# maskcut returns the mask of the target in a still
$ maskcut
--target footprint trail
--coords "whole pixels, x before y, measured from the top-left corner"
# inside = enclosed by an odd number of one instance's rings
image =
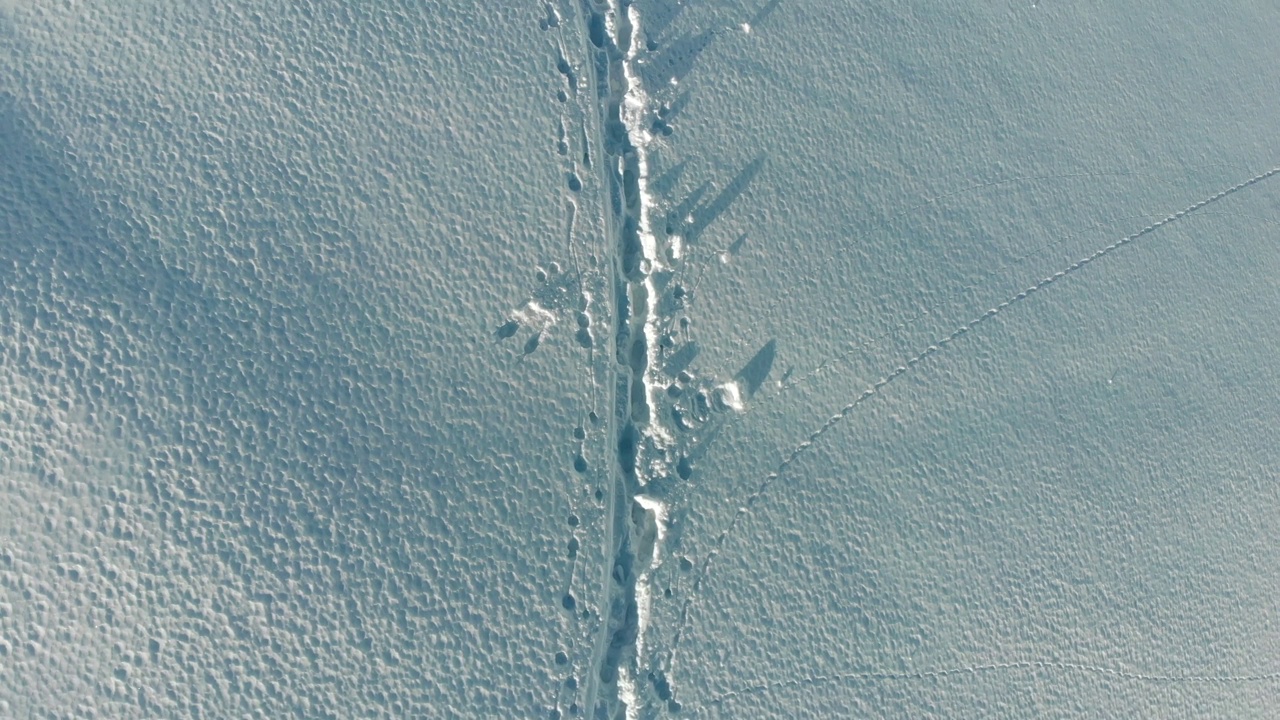
[[[681,609],[680,617],[665,664],[668,678],[674,676],[681,642],[690,622],[691,611],[727,538],[733,534],[744,517],[776,481],[820,438],[847,418],[856,408],[919,364],[1001,313],[1103,257],[1191,214],[1279,174],[1280,165],[1214,194],[1112,243],[1042,279],[960,326],[906,361],[868,387],[789,452],[775,470],[766,476],[738,509],[726,527],[720,532],[706,556]],[[894,679],[899,677],[888,673],[884,679]],[[915,675],[902,675],[900,679],[911,679]],[[1057,664],[1066,667],[1078,668],[1070,664]],[[1272,676],[1256,676],[1261,680]],[[867,677],[882,677],[879,673]]]
[[[919,672],[884,672],[866,671],[814,676],[759,684],[720,694],[711,699],[707,705],[720,705],[739,697],[767,693],[782,689],[809,687],[824,684],[855,681],[882,682],[930,680],[959,676],[1016,671],[1052,670],[1104,676],[1145,683],[1183,685],[1191,684],[1224,685],[1267,682],[1280,680],[1280,672],[1241,675],[1155,674],[1133,672],[1110,667],[1074,662],[1036,660],[1003,662]]]

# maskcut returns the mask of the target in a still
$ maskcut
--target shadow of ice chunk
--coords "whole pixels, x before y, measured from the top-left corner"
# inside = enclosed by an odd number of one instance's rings
[[[677,163],[670,168],[661,175],[651,180],[649,184],[650,190],[654,195],[665,196],[670,194],[675,188],[688,165],[688,160]]]
[[[776,340],[769,340],[756,354],[734,377],[744,386],[747,397],[754,395],[767,378],[770,372],[776,357]]]
[[[685,3],[674,0],[643,0],[638,4],[644,23],[643,27],[650,42],[658,42],[666,30],[679,15],[685,7]]]
[[[744,167],[722,191],[711,202],[693,212],[693,221],[685,226],[685,238],[691,243],[731,206],[747,189],[763,168],[765,164],[765,156],[761,155]]]
[[[690,72],[701,53],[710,45],[716,34],[714,30],[708,29],[696,35],[688,35],[674,41],[648,62],[640,66],[639,70],[643,84],[647,88],[658,88],[671,83],[678,83]]]
[[[669,357],[666,362],[663,369],[666,374],[673,377],[677,375],[688,367],[696,358],[700,352],[700,348],[696,342],[691,341],[683,346]]]
[[[761,26],[768,17],[777,9],[782,0],[771,0],[756,13],[747,23],[747,27],[754,30]]]
[[[511,320],[498,328],[494,334],[496,339],[501,340],[508,339],[516,334],[521,324],[516,320]]]

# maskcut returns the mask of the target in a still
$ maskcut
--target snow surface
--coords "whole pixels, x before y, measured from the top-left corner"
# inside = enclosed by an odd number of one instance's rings
[[[16,717],[1258,717],[1273,714],[1280,687],[1280,363],[1280,158],[1274,78],[1280,11],[1265,2],[1231,11],[1189,2],[818,3],[807,0],[559,0],[513,3],[196,3],[0,0],[0,715]]]

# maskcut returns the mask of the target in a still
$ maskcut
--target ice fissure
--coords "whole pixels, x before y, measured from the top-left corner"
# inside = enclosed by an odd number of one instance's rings
[[[640,13],[628,0],[583,1],[581,16],[592,68],[601,136],[596,140],[606,156],[601,171],[609,194],[605,222],[615,298],[612,332],[616,377],[610,427],[616,442],[616,471],[610,473],[612,566],[600,605],[603,622],[589,681],[594,689],[587,696],[595,717],[640,717],[641,711],[665,693],[655,693],[646,665],[645,644],[652,599],[650,575],[661,563],[667,511],[663,503],[647,491],[652,480],[667,474],[665,456],[672,437],[656,410],[661,386],[657,354],[659,333],[658,302],[653,276],[664,268],[650,224],[653,204],[648,187],[649,101],[636,70]]]

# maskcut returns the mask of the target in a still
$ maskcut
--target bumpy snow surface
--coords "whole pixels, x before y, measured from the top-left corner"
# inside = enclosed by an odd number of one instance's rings
[[[1230,12],[1206,3],[523,0],[519,2],[0,0],[0,717],[330,718],[1267,717],[1280,705],[1280,100],[1274,86],[1280,11],[1266,3]]]

